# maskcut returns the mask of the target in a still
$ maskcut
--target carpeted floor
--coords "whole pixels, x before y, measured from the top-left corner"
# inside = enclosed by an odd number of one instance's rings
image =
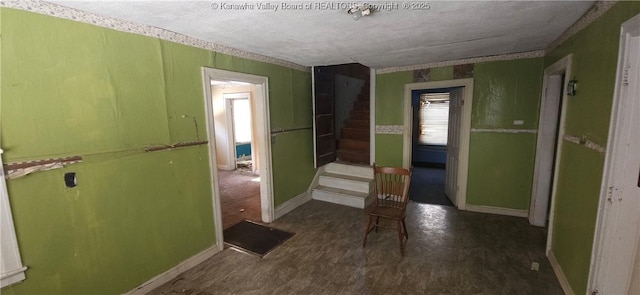
[[[413,167],[410,191],[410,200],[421,203],[440,205],[453,206],[453,204],[445,194],[444,190],[446,170],[445,169],[422,167]]]
[[[234,171],[218,170],[219,189],[222,214],[223,228],[226,229],[239,222],[245,219],[258,222],[261,221],[260,192],[260,187],[259,176],[254,175],[249,172],[238,169]]]

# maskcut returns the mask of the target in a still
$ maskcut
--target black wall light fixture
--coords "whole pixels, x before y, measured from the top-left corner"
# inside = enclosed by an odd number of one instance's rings
[[[575,96],[577,88],[577,79],[576,81],[575,78],[572,80],[568,81],[567,90],[567,95],[571,96]]]

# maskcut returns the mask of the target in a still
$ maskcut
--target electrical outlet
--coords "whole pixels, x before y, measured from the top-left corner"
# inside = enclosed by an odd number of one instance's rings
[[[76,173],[74,172],[64,173],[64,178],[65,184],[67,188],[72,188],[76,186],[77,186],[77,182]]]
[[[539,271],[539,263],[537,262],[532,262],[531,266],[531,270],[535,271]]]

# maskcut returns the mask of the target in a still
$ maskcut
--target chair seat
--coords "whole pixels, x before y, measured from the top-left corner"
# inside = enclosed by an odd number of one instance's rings
[[[374,216],[379,217],[393,219],[402,219],[404,218],[406,214],[405,210],[399,208],[384,206],[375,206],[375,205],[369,207],[365,209],[365,214]]]

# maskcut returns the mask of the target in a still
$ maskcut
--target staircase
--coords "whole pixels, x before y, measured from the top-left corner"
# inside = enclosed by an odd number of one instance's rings
[[[341,137],[338,142],[337,151],[337,156],[338,160],[352,163],[363,164],[369,164],[370,160],[370,98],[369,81],[365,81],[356,101],[354,102],[349,119],[347,119],[344,126],[341,130]]]
[[[371,203],[374,199],[372,195],[373,189],[373,170],[370,166],[352,165],[332,162],[322,167],[317,180],[317,185],[312,190],[312,199],[318,200],[359,208],[364,208]]]

